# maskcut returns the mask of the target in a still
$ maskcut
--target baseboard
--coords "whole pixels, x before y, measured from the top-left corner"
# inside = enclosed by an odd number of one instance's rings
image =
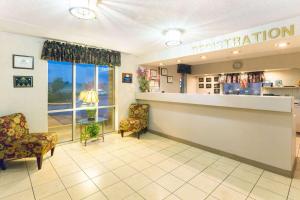
[[[167,138],[175,141],[189,145],[212,153],[218,154],[225,157],[251,165],[268,171],[285,176],[290,178],[293,177],[294,172],[296,165],[296,158],[295,158],[293,170],[291,171],[286,170],[282,169],[272,166],[259,162],[249,159],[233,154],[216,149],[209,147],[196,143],[179,138],[163,133],[153,130],[149,130],[149,132],[153,133],[153,134]]]

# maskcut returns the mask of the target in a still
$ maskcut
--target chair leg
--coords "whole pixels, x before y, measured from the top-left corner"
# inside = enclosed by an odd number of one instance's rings
[[[55,147],[54,146],[51,150],[51,156],[55,155],[54,154]]]
[[[137,134],[137,138],[140,139],[140,137],[141,131],[138,131]]]
[[[120,132],[121,134],[122,139],[124,136],[124,131],[121,130]]]
[[[4,160],[5,159],[0,159],[0,167],[2,170],[6,170],[6,166]]]
[[[43,156],[38,156],[36,157],[37,161],[38,169],[39,170],[42,168]]]

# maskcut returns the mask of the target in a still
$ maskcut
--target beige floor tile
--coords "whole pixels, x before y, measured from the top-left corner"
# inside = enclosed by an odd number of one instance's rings
[[[232,189],[245,195],[248,195],[253,188],[254,187],[254,183],[251,183],[235,177],[233,176],[229,176],[222,184]]]
[[[237,169],[241,169],[255,174],[260,175],[263,173],[263,169],[258,168],[251,165],[245,164],[246,163],[241,163],[238,167]]]
[[[27,177],[23,179],[18,181],[7,184],[0,186],[0,198],[6,197],[6,196],[10,195],[27,190],[31,188],[31,185],[29,177]]]
[[[110,172],[104,174],[93,178],[92,180],[100,189],[104,189],[106,187],[110,186],[119,182],[120,182],[120,180],[117,176]]]
[[[8,171],[10,170],[5,170],[5,172],[2,172],[0,176],[0,188],[3,185],[9,184],[14,182],[21,181],[28,178],[28,174],[27,170],[23,169],[25,170],[12,170]]]
[[[138,160],[129,164],[129,165],[139,171],[141,171],[153,165],[149,162],[143,159],[139,159],[141,160]]]
[[[124,179],[137,173],[138,173],[138,171],[131,167],[127,165],[123,166],[114,170],[113,173],[117,175],[120,179]]]
[[[174,176],[170,174],[167,174],[165,175],[157,180],[156,179],[156,183],[157,183],[161,186],[168,190],[168,191],[173,192],[183,185],[185,182],[180,179],[179,179]]]
[[[47,197],[42,199],[43,200],[71,200],[71,198],[67,191],[65,190],[62,191],[57,193],[56,193]]]
[[[231,175],[241,179],[245,181],[251,182],[252,183],[256,183],[258,180],[260,176],[260,175],[253,173],[247,170],[244,170],[240,168],[237,168],[237,169],[233,171]]]
[[[300,189],[299,189],[292,187],[290,189],[288,198],[294,200],[299,200],[300,198]]]
[[[137,191],[138,190],[139,190],[152,182],[151,179],[147,178],[144,174],[140,173],[139,173],[122,180],[125,182],[132,188]]]
[[[1,200],[22,200],[20,199],[29,200],[35,200],[32,189],[28,189],[30,190],[25,190],[25,191],[13,194],[12,195],[1,198],[0,199]]]
[[[135,193],[125,198],[124,200],[145,200],[137,193]]]
[[[149,162],[153,164],[156,164],[162,161],[167,159],[168,157],[164,155],[158,153],[154,153],[156,154],[153,154],[145,158],[144,159]]]
[[[174,193],[176,196],[183,200],[201,200],[206,198],[207,194],[199,189],[189,184],[185,184]]]
[[[117,159],[113,159],[108,161],[104,163],[103,162],[104,167],[106,167],[108,169],[113,170],[125,165],[126,163],[121,160],[116,158]]]
[[[216,162],[219,162],[229,165],[236,167],[241,164],[240,163],[240,162],[226,157],[222,157]]]
[[[91,167],[83,169],[83,171],[87,174],[89,178],[92,178],[103,174],[107,172],[108,170],[107,168],[100,164],[96,164],[98,165],[95,165]]]
[[[226,200],[245,200],[247,197],[247,195],[245,195],[229,188],[224,185],[220,185],[213,193],[212,196],[213,196],[219,199]]]
[[[171,174],[185,181],[188,181],[189,180],[199,173],[200,171],[193,168],[187,165],[183,165],[179,167],[172,171]]]
[[[166,172],[158,167],[157,166],[153,166],[151,167],[150,167],[142,171],[143,174],[149,178],[154,181],[166,174],[168,172]]]
[[[177,154],[173,155],[172,157],[169,157],[182,164],[183,164],[189,161],[190,159],[191,158],[184,157]]]
[[[34,192],[36,199],[41,199],[49,196],[61,191],[65,189],[62,183],[58,178],[57,180],[56,180],[36,186],[33,187],[34,191]]]
[[[260,187],[259,186],[255,186],[253,190],[250,195],[250,197],[255,199],[256,200],[286,200],[286,197],[279,195],[268,190]]]
[[[123,199],[134,193],[134,191],[124,183],[122,182],[118,182],[120,183],[117,183],[104,189],[103,190],[104,194],[108,197],[109,200],[118,200]]]
[[[82,170],[77,166],[77,165],[73,163],[73,164],[61,166],[62,167],[58,167],[57,166],[56,171],[60,177],[61,177],[77,172]]]
[[[180,200],[178,197],[172,194],[168,196],[165,200]]]
[[[210,177],[206,175],[202,173],[201,173],[189,181],[190,184],[198,188],[207,193],[211,193],[220,183],[219,181],[212,179],[208,178]]]
[[[205,200],[220,200],[212,196],[207,197]]]
[[[166,160],[165,160],[159,163],[157,163],[157,166],[164,170],[165,171],[169,172],[181,165],[182,165],[182,164],[176,161],[171,158]]]
[[[228,174],[232,172],[232,171],[237,167],[230,164],[225,163],[220,161],[216,161],[218,162],[213,163],[210,167],[214,169],[216,169],[220,171],[224,172]]]
[[[67,189],[72,199],[73,200],[82,199],[91,195],[92,194],[98,192],[96,191],[100,191],[98,189],[92,181],[89,180],[84,182],[73,186]]]
[[[132,154],[125,154],[127,155],[123,155],[123,156],[118,159],[120,159],[128,164],[129,163],[131,163],[139,159],[138,157]]]
[[[300,178],[296,177],[294,177],[291,184],[292,187],[300,189]]]
[[[208,166],[217,161],[216,160],[215,158],[211,158],[203,155],[202,153],[201,155],[192,159],[193,160],[197,161],[198,162],[205,166]]]
[[[194,160],[191,160],[187,162],[186,161],[185,165],[189,166],[195,169],[196,170],[200,171],[200,172],[204,170],[204,169],[208,167],[207,165],[201,164],[201,163]]]
[[[262,175],[262,177],[267,178],[271,180],[279,182],[286,185],[290,185],[291,183],[291,179],[277,174],[267,171],[264,171]]]
[[[228,175],[228,174],[222,171],[214,169],[215,168],[208,167],[210,168],[205,169],[202,173],[209,177],[210,179],[220,182],[224,180]]]
[[[72,174],[70,174],[61,178],[62,181],[65,187],[67,188],[80,183],[83,182],[85,182],[88,178],[88,176],[82,171],[78,171],[80,172],[76,172]]]
[[[55,170],[54,169],[48,170],[41,169],[41,170],[31,173],[30,174],[30,178],[33,186],[41,185],[42,184],[53,181],[59,179],[59,178]]]
[[[191,151],[190,149],[186,149],[188,150],[185,150],[181,152],[178,154],[177,155],[185,157],[191,159],[198,156],[202,153],[204,152]]]
[[[107,200],[107,199],[101,191],[97,192],[83,199],[86,200]]]
[[[139,191],[138,192],[141,196],[147,200],[161,200],[165,198],[170,194],[167,190],[155,183],[153,183],[145,187]]]
[[[257,186],[259,186],[266,189],[283,196],[287,196],[289,190],[289,186],[286,185],[276,181],[273,181],[269,179],[262,177],[261,177],[257,183]]]

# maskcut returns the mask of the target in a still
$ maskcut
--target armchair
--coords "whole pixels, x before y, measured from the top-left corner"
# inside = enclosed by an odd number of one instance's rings
[[[140,138],[140,134],[143,132],[146,132],[148,127],[149,109],[149,105],[147,104],[131,104],[129,108],[129,118],[120,121],[119,132],[120,132],[122,137],[124,136],[124,132],[128,132],[137,133],[138,140]]]
[[[38,169],[40,170],[42,166],[43,155],[47,153],[51,149],[51,156],[53,156],[54,150],[58,139],[56,134],[50,133],[29,133],[28,125],[26,119],[24,115],[20,113],[16,113],[6,116],[0,117],[0,167],[2,170],[6,170],[5,160],[9,160],[25,158],[30,157],[36,157],[37,161]]]

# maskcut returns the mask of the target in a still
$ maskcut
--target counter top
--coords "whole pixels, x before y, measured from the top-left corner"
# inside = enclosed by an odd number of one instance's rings
[[[238,95],[212,95],[194,94],[172,93],[156,93],[151,92],[147,93],[136,93],[136,99],[139,100],[157,101],[164,102],[181,103],[186,104],[201,105],[214,106],[235,108],[246,109],[261,110],[279,112],[285,112],[290,113],[293,111],[294,103],[294,97],[280,96],[260,96]]]

